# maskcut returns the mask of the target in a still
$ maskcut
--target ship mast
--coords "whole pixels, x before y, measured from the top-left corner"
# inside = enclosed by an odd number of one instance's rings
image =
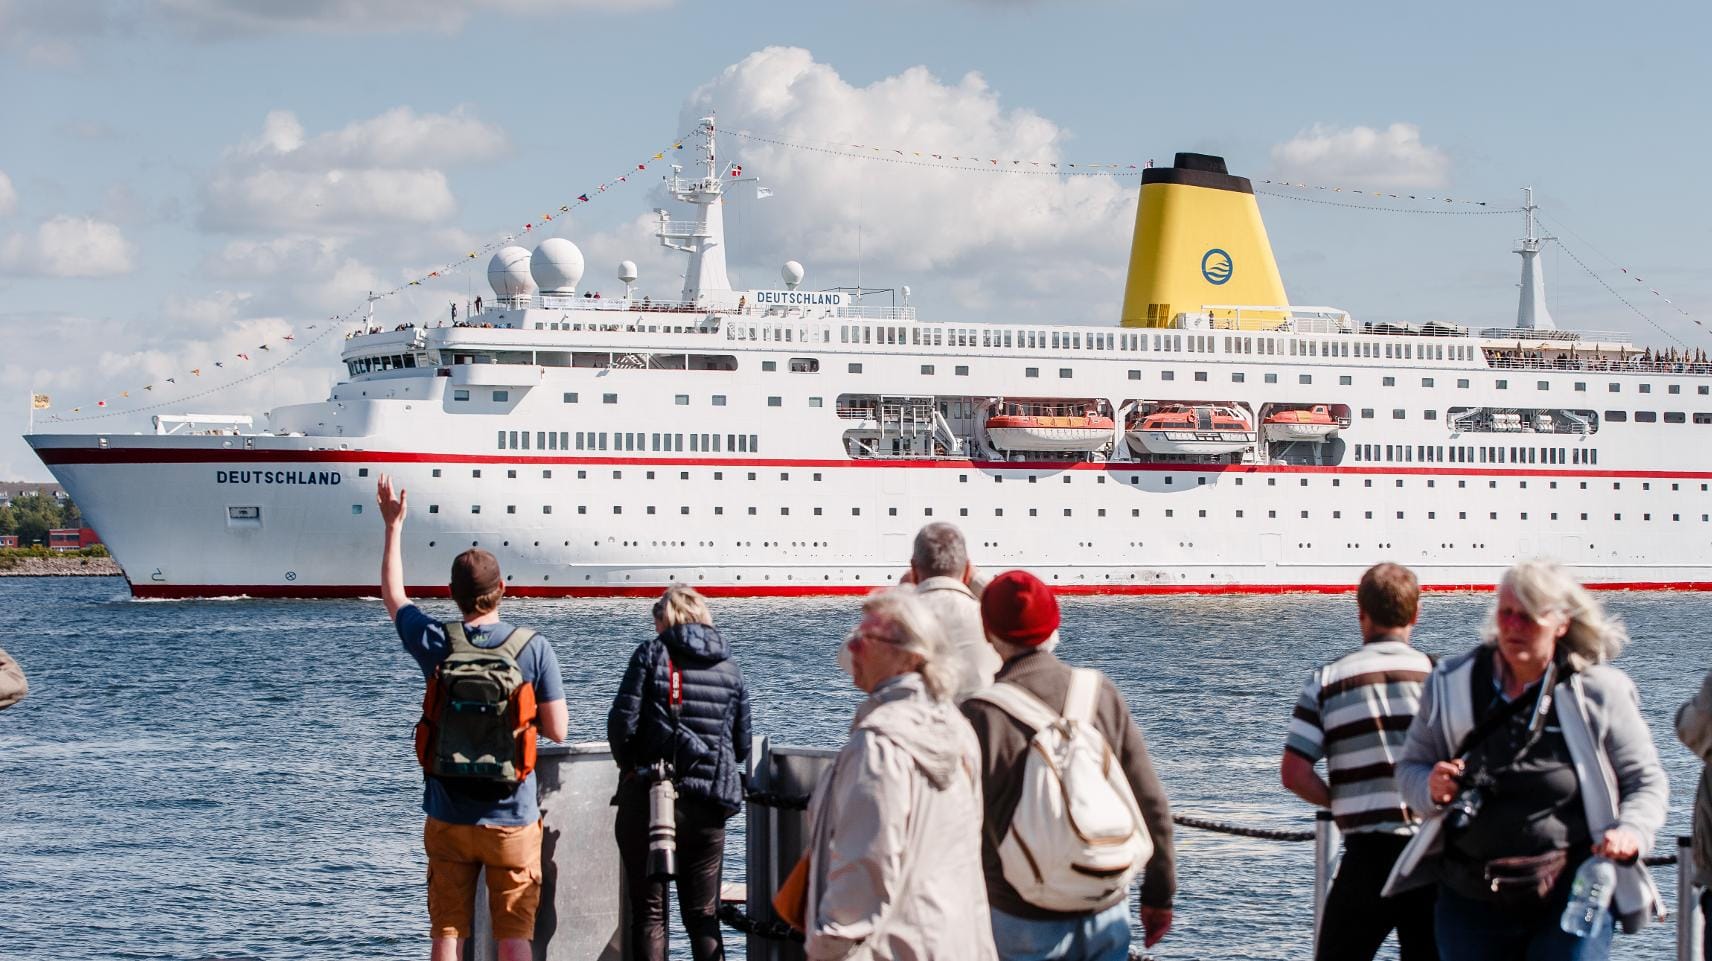
[[[660,219],[657,234],[663,246],[690,254],[681,299],[684,303],[699,303],[706,293],[732,291],[726,269],[723,228],[723,183],[717,166],[714,117],[704,117],[699,123],[706,140],[706,153],[699,161],[706,171],[700,178],[684,179],[682,165],[673,165],[673,175],[667,182],[667,189],[675,200],[693,205],[696,209],[695,219],[690,221],[671,221],[669,212],[663,209],[656,211]]]
[[[1557,330],[1546,304],[1543,272],[1538,257],[1544,242],[1556,238],[1536,236],[1534,211],[1538,209],[1532,198],[1532,187],[1524,187],[1525,233],[1514,251],[1522,257],[1522,268],[1517,323],[1518,329]]]

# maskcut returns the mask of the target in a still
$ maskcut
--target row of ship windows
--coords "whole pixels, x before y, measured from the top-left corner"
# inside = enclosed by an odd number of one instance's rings
[[[796,358],[791,361],[792,370],[819,371],[818,361],[810,358]],[[471,400],[471,390],[457,387],[453,392],[453,401],[466,402]],[[491,392],[492,401],[509,402],[509,389],[496,389]],[[1208,370],[1191,371],[1194,382],[1207,382],[1210,376]],[[1159,372],[1161,382],[1174,382],[1176,371],[1167,369]],[[1040,378],[1040,367],[1024,367],[1024,378]],[[602,393],[602,404],[618,404],[618,393]],[[1074,368],[1064,367],[1057,370],[1059,379],[1073,379]],[[1233,383],[1246,383],[1246,371],[1233,371],[1230,376]],[[1299,373],[1298,385],[1313,385],[1314,374]],[[1338,386],[1353,386],[1354,375],[1338,375]],[[1510,386],[1507,377],[1494,380],[1494,389],[1507,391]],[[1574,392],[1588,392],[1588,381],[1574,381],[1571,386]],[[579,392],[564,392],[563,403],[579,403]],[[1392,375],[1381,376],[1381,387],[1395,387],[1397,378]],[[1277,384],[1280,376],[1274,372],[1263,373],[1264,384]],[[1455,378],[1455,384],[1458,389],[1471,389],[1471,378]],[[1142,381],[1143,370],[1129,369],[1126,374],[1131,381]],[[848,366],[849,374],[863,373],[863,362],[851,362]],[[937,368],[935,364],[922,364],[920,370],[922,375],[934,375]],[[1536,390],[1548,391],[1553,388],[1550,380],[1537,380]],[[726,406],[726,395],[712,395],[712,406]],[[1435,388],[1436,377],[1421,377],[1421,387]],[[968,365],[956,365],[953,372],[958,376],[969,376]],[[1712,395],[1712,385],[1697,385],[1698,395]],[[689,394],[674,395],[677,405],[689,405]],[[1611,381],[1608,385],[1608,393],[1620,393],[1622,384]],[[1667,394],[1681,394],[1681,384],[1668,384]],[[1638,391],[1643,394],[1652,394],[1652,384],[1638,384]],[[769,397],[769,406],[780,406],[780,397]],[[763,361],[764,369],[772,370],[776,362]]]
[[[726,471],[716,470],[711,472],[712,480],[724,481]],[[658,472],[654,470],[644,470],[644,480],[656,480]],[[590,471],[586,469],[577,469],[575,479],[586,480]],[[612,480],[624,480],[624,470],[611,470]],[[679,471],[677,477],[683,481],[691,481],[691,471]],[[758,480],[758,471],[747,471],[745,480],[752,482]],[[518,469],[506,469],[506,479],[518,479]],[[813,472],[809,478],[816,483],[823,481],[823,472]],[[1712,492],[1712,484],[1704,482],[1699,484],[1699,492]],[[1640,490],[1651,492],[1652,481],[1641,481]],[[358,468],[357,478],[368,478],[369,468]],[[553,479],[553,469],[542,469],[542,479]],[[1165,486],[1174,486],[1175,475],[1164,475]],[[471,469],[471,478],[483,478],[482,468]],[[442,478],[443,468],[432,468],[432,478]],[[789,482],[792,476],[789,472],[779,472],[779,480]],[[1232,478],[1235,486],[1245,486],[1245,478],[1239,476]],[[1671,482],[1669,488],[1673,493],[1681,490],[1681,482]],[[1310,487],[1310,478],[1298,478],[1299,487]],[[1526,490],[1530,486],[1528,480],[1519,480],[1517,489]],[[1026,476],[1027,483],[1038,483],[1039,475],[1031,474]],[[1072,484],[1073,476],[1065,473],[1061,478],[1063,484]],[[1107,477],[1102,474],[1094,477],[1097,484],[1107,484]],[[1395,488],[1405,488],[1406,479],[1395,478]],[[1436,478],[1426,478],[1426,488],[1436,488]],[[1458,489],[1467,489],[1468,479],[1457,479]],[[1622,481],[1612,481],[1612,491],[1623,490]],[[1363,478],[1363,487],[1374,487],[1374,478]],[[1548,480],[1548,488],[1558,490],[1559,480]],[[1267,477],[1267,486],[1277,486],[1278,477]],[[1331,487],[1341,487],[1341,478],[1330,478]],[[1131,486],[1138,486],[1141,478],[1132,474],[1130,481]],[[1207,478],[1199,475],[1196,479],[1198,486],[1206,486]],[[959,483],[968,483],[970,474],[959,474]],[[1499,480],[1488,480],[1489,489],[1498,489]],[[1580,490],[1589,490],[1588,481],[1578,481]],[[1003,475],[993,475],[994,483],[1003,483]]]
[[[611,451],[618,452],[685,452],[688,437],[687,453],[758,453],[758,434],[676,433],[565,431],[535,431],[533,439],[533,449],[539,451]],[[532,450],[531,431],[499,430],[496,439],[497,450]]]
[[[235,507],[228,510],[232,518],[252,520],[260,520],[260,507]],[[1239,508],[1232,512],[1235,519],[1247,519],[1247,510]],[[1041,517],[1040,508],[1026,508],[1026,517]],[[362,515],[365,506],[359,503],[351,506],[352,515]],[[624,505],[612,505],[610,514],[623,516]],[[1075,517],[1075,508],[1061,508],[1061,517]],[[1345,519],[1343,510],[1331,510],[1330,515],[1333,520]],[[922,518],[936,517],[934,508],[922,508]],[[970,517],[970,507],[957,508],[957,517]],[[648,505],[643,508],[646,515],[652,516],[658,513],[657,506]],[[1265,519],[1277,519],[1280,513],[1275,509],[1267,509]],[[1165,508],[1162,516],[1167,519],[1175,518],[1175,508]],[[680,516],[689,516],[692,512],[690,505],[680,505]],[[1097,508],[1093,515],[1098,518],[1108,517],[1107,508]],[[1375,520],[1374,510],[1362,511],[1362,520]],[[1399,510],[1394,512],[1395,520],[1406,520],[1409,512]],[[724,516],[724,506],[714,506],[711,510],[713,516]],[[759,516],[759,507],[750,506],[745,509],[748,516]],[[470,505],[469,514],[478,515],[482,513],[482,505]],[[548,516],[554,513],[553,505],[542,505],[541,513]],[[429,504],[428,514],[440,514],[440,504]],[[1312,519],[1313,511],[1299,510],[1299,519]],[[517,505],[506,505],[505,512],[510,516],[518,513]],[[1530,520],[1531,512],[1523,511],[1516,516],[1521,522]],[[779,516],[792,516],[791,507],[779,507]],[[1005,508],[992,508],[994,517],[1006,517]],[[1654,516],[1650,511],[1640,514],[1642,522],[1651,522]],[[588,505],[577,505],[577,515],[588,515]],[[1208,509],[1198,509],[1196,519],[1209,518]],[[901,516],[899,507],[887,508],[890,517]],[[850,516],[863,516],[861,507],[851,507]],[[1469,520],[1469,511],[1458,511],[1457,520]],[[1141,518],[1141,508],[1131,508],[1131,518]],[[1501,513],[1492,511],[1488,513],[1488,520],[1498,521]],[[1427,520],[1438,520],[1437,511],[1426,511]],[[812,516],[823,516],[824,508],[811,508]],[[1681,513],[1671,513],[1671,522],[1682,522]],[[1547,520],[1560,520],[1559,512],[1547,513]],[[1712,514],[1702,513],[1700,522],[1712,522]],[[1614,513],[1611,519],[1620,523],[1625,516],[1621,513]],[[1588,521],[1591,514],[1581,511],[1579,521]]]
[[[1440,463],[1594,465],[1598,463],[1596,449],[1508,446],[1463,446],[1387,444],[1351,444],[1355,462]]]
[[[918,325],[904,326],[842,325],[839,330],[840,343],[895,345],[969,347],[1014,347],[1024,349],[1074,349],[1212,353],[1217,350],[1219,338],[1213,335],[1193,334],[1055,331],[1008,328],[968,329]],[[1360,357],[1373,359],[1463,361],[1474,360],[1473,345],[1419,344],[1390,340],[1314,339],[1290,335],[1277,337],[1226,334],[1222,336],[1224,353],[1316,357]],[[728,328],[728,339],[793,342],[792,329],[736,324]],[[805,342],[812,340],[805,329],[799,339]]]

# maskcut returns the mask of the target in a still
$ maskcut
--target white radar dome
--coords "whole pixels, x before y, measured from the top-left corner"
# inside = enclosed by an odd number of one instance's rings
[[[636,264],[632,261],[626,260],[620,262],[618,266],[618,278],[622,283],[629,284],[633,284],[638,278],[638,272]]]
[[[781,276],[788,289],[794,289],[802,282],[805,275],[804,268],[799,262],[792,260],[786,262],[781,269]]]
[[[531,276],[529,251],[519,246],[506,246],[497,251],[490,260],[487,270],[489,282],[496,296],[509,299],[527,297],[534,293],[536,285]]]
[[[538,245],[529,260],[529,272],[543,293],[572,293],[582,277],[585,267],[583,254],[575,244],[565,238],[549,238]]]

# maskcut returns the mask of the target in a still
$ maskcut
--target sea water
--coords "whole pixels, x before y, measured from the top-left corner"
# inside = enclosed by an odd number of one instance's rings
[[[0,601],[12,616],[0,640],[30,674],[32,695],[0,716],[0,959],[421,958],[427,951],[419,771],[410,748],[422,682],[376,601],[131,601],[118,578],[0,578]],[[1278,763],[1292,706],[1308,671],[1357,642],[1353,596],[1065,598],[1062,656],[1110,674],[1131,705],[1177,812],[1253,826],[1309,830],[1313,812],[1279,787]],[[1231,837],[1179,828],[1176,927],[1155,953],[1158,958],[1308,958],[1312,918],[1312,846]],[[713,599],[711,607],[749,681],[756,730],[784,743],[838,746],[861,695],[834,666],[835,645],[858,618],[857,598]],[[1628,624],[1635,640],[1617,663],[1634,679],[1672,786],[1670,816],[1656,849],[1668,854],[1688,827],[1699,763],[1674,738],[1670,720],[1712,663],[1703,625],[1712,620],[1712,596],[1621,592],[1601,596]],[[606,710],[631,652],[651,631],[648,600],[508,600],[505,615],[549,637],[564,665],[572,740],[603,740]],[[1473,593],[1424,598],[1417,645],[1438,656],[1470,648],[1491,598]],[[1672,924],[1616,939],[1616,957],[1666,959],[1673,953]],[[727,845],[728,879],[742,880],[741,816]],[[1668,899],[1675,888],[1674,867],[1654,871]],[[741,937],[728,933],[728,953],[742,957]],[[428,609],[449,618],[451,605],[435,601]]]

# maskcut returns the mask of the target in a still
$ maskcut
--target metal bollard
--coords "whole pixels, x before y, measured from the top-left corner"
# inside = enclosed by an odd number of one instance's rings
[[[1314,896],[1313,935],[1316,949],[1327,896],[1336,870],[1341,834],[1334,821],[1331,811],[1322,809],[1316,812],[1314,847]]]
[[[1676,840],[1677,868],[1676,902],[1676,957],[1681,961],[1702,961],[1702,933],[1705,919],[1699,908],[1694,885],[1693,842],[1692,836],[1679,835]]]

